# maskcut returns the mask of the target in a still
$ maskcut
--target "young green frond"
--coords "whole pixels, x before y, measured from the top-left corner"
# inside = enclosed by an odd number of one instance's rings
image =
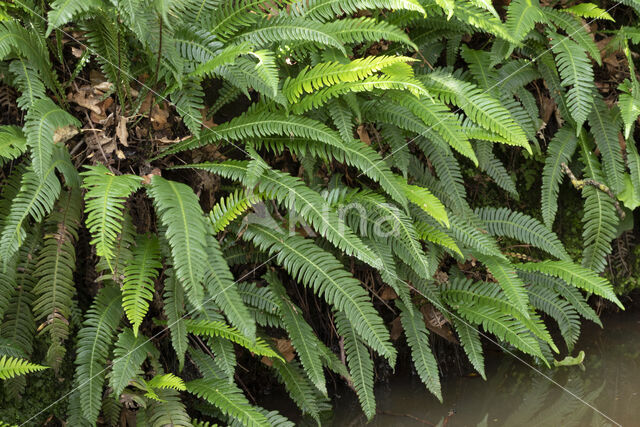
[[[547,155],[542,174],[541,201],[542,209],[542,215],[545,225],[550,229],[552,228],[558,207],[558,196],[560,184],[564,175],[561,165],[563,162],[568,164],[576,149],[577,143],[576,133],[574,129],[567,125],[557,131],[549,143],[547,150]]]
[[[253,353],[259,355],[276,358],[280,357],[274,351],[262,338],[256,337],[254,341],[250,340],[237,330],[220,321],[208,321],[206,320],[196,321],[189,319],[185,319],[185,324],[188,332],[197,335],[212,337],[220,337],[233,342],[247,349]]]
[[[5,380],[34,372],[41,371],[48,368],[45,366],[38,365],[25,360],[4,355],[0,359],[0,380]]]
[[[153,298],[154,285],[157,278],[162,267],[160,250],[158,240],[155,236],[144,236],[140,235],[136,240],[136,245],[133,251],[131,262],[126,265],[124,269],[124,279],[122,289],[122,302],[125,313],[132,325],[134,336],[137,336],[139,328],[149,308],[149,303]]]
[[[246,191],[236,190],[235,192],[226,197],[222,197],[209,213],[209,220],[213,228],[213,233],[217,233],[224,230],[230,223],[250,209],[254,205],[260,202],[261,198],[259,194],[253,194]]]
[[[141,186],[141,178],[133,175],[116,175],[103,165],[99,164],[94,166],[87,166],[85,171],[81,173],[83,180],[82,187],[86,189],[85,202],[86,224],[92,236],[91,244],[96,246],[96,255],[103,257],[109,262],[114,257],[117,239],[122,230],[122,224],[124,217],[123,211],[127,198]]]
[[[166,228],[165,234],[170,246],[176,277],[185,290],[187,296],[192,304],[198,306],[203,298],[203,290],[202,281],[204,277],[207,256],[206,251],[206,226],[204,216],[197,197],[191,188],[184,184],[165,179],[159,176],[153,176],[151,183],[147,190],[154,202],[156,210],[161,222]]]

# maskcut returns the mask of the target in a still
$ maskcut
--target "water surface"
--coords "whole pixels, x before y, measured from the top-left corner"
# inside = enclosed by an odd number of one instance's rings
[[[504,353],[488,357],[487,382],[478,377],[451,376],[443,380],[442,388],[444,401],[443,405],[427,392],[417,378],[403,377],[393,379],[389,385],[379,387],[376,391],[379,413],[368,426],[419,426],[432,425],[449,426],[605,426],[609,425],[640,426],[640,310],[629,313],[609,316],[602,319],[604,330],[593,324],[585,324],[574,353],[585,350],[584,372],[577,367],[559,368],[542,372],[614,420],[614,423],[517,360]],[[346,396],[335,402],[334,426],[356,426],[366,424],[356,401]]]

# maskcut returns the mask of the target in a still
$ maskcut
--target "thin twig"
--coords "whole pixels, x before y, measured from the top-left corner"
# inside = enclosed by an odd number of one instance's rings
[[[616,209],[621,220],[625,218],[625,214],[618,201],[616,197],[609,187],[604,184],[589,178],[578,180],[570,169],[566,163],[562,162],[561,166],[565,174],[569,176],[572,184],[576,189],[580,190],[587,186],[592,186],[608,195],[613,201]]]

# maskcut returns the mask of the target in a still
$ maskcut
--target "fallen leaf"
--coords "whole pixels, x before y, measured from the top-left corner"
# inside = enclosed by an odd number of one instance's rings
[[[79,131],[74,125],[70,125],[59,128],[55,130],[53,139],[54,143],[58,143],[63,144],[79,133]]]
[[[357,132],[360,139],[362,141],[368,145],[370,145],[371,141],[370,137],[364,125],[360,125],[357,129]]]
[[[401,322],[400,316],[397,316],[391,323],[391,328],[390,337],[392,341],[397,341],[395,340],[399,339],[403,332],[403,328]]]
[[[448,326],[449,322],[440,311],[438,311],[432,304],[426,303],[420,307],[420,312],[422,313],[425,324],[428,329],[453,343],[457,343],[457,340]]]
[[[151,180],[154,175],[161,176],[161,170],[158,168],[154,168],[150,173],[143,176],[143,184],[145,185],[149,185],[151,182]]]
[[[123,146],[128,147],[128,136],[127,123],[128,119],[124,116],[120,116],[116,128],[116,135],[119,141]]]
[[[68,97],[71,101],[81,106],[94,112],[99,115],[103,114],[103,109],[98,105],[102,102],[99,97],[93,94],[91,87],[87,86],[83,86],[76,93],[71,93]]]
[[[398,296],[396,292],[389,286],[385,286],[380,294],[380,298],[385,301],[394,300],[398,298]]]

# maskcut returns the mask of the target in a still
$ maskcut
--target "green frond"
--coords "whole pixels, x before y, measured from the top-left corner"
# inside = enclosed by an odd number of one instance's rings
[[[47,367],[35,364],[25,360],[4,355],[0,359],[0,380],[5,380],[19,376],[47,369]]]
[[[418,237],[422,240],[427,240],[443,247],[453,252],[463,258],[463,255],[455,240],[441,230],[432,225],[425,222],[416,222],[415,226]]]
[[[343,42],[329,24],[324,24],[314,21],[306,19],[286,16],[277,16],[270,19],[262,18],[257,20],[256,24],[252,28],[237,35],[233,38],[233,42],[248,42],[257,48],[269,46],[274,43],[283,41],[296,42],[309,42],[320,45],[333,47],[339,50],[346,55]]]
[[[475,142],[474,147],[478,160],[478,164],[479,168],[488,174],[499,187],[508,192],[514,199],[518,200],[519,197],[513,177],[509,173],[503,164],[493,153],[493,143],[479,140]]]
[[[485,365],[483,350],[478,330],[474,327],[461,320],[454,318],[453,323],[461,345],[473,367],[481,376],[486,381]]]
[[[46,89],[38,74],[38,70],[34,68],[31,63],[20,58],[11,62],[9,66],[9,71],[13,74],[14,78],[12,83],[22,94],[18,97],[16,101],[19,108],[27,110],[38,100],[46,97]]]
[[[618,135],[620,131],[620,126],[617,114],[614,114],[610,108],[599,97],[592,100],[594,105],[588,117],[588,122],[598,148],[602,156],[602,160],[604,165],[604,172],[607,184],[614,194],[618,194],[624,190],[624,175],[625,169],[623,156]]]
[[[296,235],[288,236],[270,228],[261,225],[251,224],[243,235],[244,240],[252,241],[260,248],[272,254],[277,254],[276,261],[286,269],[293,277],[314,290],[318,296],[322,297],[339,311],[343,312],[359,336],[377,352],[391,361],[392,366],[396,353],[389,341],[389,334],[382,321],[370,301],[367,293],[359,284],[330,253],[324,251],[308,240]]]
[[[176,107],[177,112],[182,118],[186,126],[193,135],[199,137],[202,125],[202,115],[201,110],[204,109],[204,97],[205,95],[200,82],[193,80],[187,80],[178,91],[171,94],[171,101]]]
[[[594,83],[594,75],[590,60],[582,47],[572,40],[551,32],[548,33],[552,41],[552,50],[555,55],[558,69],[562,82],[562,87],[570,87],[567,93],[567,103],[571,116],[577,125],[577,131],[579,131],[593,107],[592,102],[592,98],[596,90]]]
[[[305,374],[317,389],[325,395],[327,394],[326,381],[324,374],[318,346],[317,343],[318,339],[310,325],[306,322],[302,316],[301,311],[287,296],[285,288],[274,273],[268,273],[264,278],[268,282],[271,289],[278,300],[279,311],[282,317],[285,328],[297,353],[304,368]]]
[[[124,209],[127,198],[141,186],[141,178],[133,175],[122,175],[118,176],[114,174],[102,164],[87,166],[85,171],[81,173],[83,180],[82,187],[87,190],[85,197],[85,212],[87,216],[85,222],[92,236],[91,244],[96,246],[96,255],[106,258],[108,264],[115,254],[117,238],[122,229],[122,223],[124,219]]]
[[[168,374],[163,374],[154,376],[151,380],[145,381],[146,387],[151,390],[147,394],[153,396],[156,400],[160,400],[155,393],[155,389],[162,390],[169,390],[182,391],[186,390],[186,386],[182,378],[178,377],[171,373],[166,373]]]
[[[47,36],[51,33],[53,29],[58,28],[68,23],[77,15],[100,9],[105,7],[105,4],[100,0],[56,0],[51,3],[51,9],[48,13],[48,23]]]
[[[152,343],[146,336],[142,335],[135,336],[132,330],[128,328],[119,334],[113,352],[114,357],[111,371],[109,374],[109,385],[113,391],[113,394],[117,400],[125,388],[129,385],[130,381],[134,380],[143,375],[142,365],[149,355],[158,356],[158,352]]]
[[[320,234],[340,249],[351,255],[355,256],[367,263],[374,266],[378,265],[378,261],[375,256],[347,226],[334,210],[330,208],[320,195],[305,185],[301,179],[273,169],[267,169],[260,177],[257,188],[259,193],[264,194],[264,199],[274,199],[290,208],[292,208]],[[190,165],[186,167],[196,167],[228,178],[244,180],[247,174],[249,165],[243,162],[226,162],[224,163],[206,163],[198,165]]]
[[[165,426],[188,427],[192,427],[193,424],[179,393],[171,389],[162,389],[157,391],[157,400],[152,399],[146,411],[149,426]]]
[[[485,207],[476,209],[475,213],[483,222],[487,227],[487,231],[491,234],[497,237],[508,237],[536,247],[562,260],[571,261],[571,259],[557,235],[546,227],[536,219],[522,213],[510,210],[509,208],[497,208]]]
[[[476,216],[472,217],[465,215],[459,216],[451,212],[449,213],[450,227],[447,231],[454,239],[459,246],[463,245],[468,248],[472,249],[486,256],[497,259],[505,259],[494,239],[487,235],[481,231],[484,225]]]
[[[161,222],[166,228],[165,234],[170,246],[176,277],[185,290],[187,296],[192,304],[198,307],[203,297],[202,281],[205,273],[207,255],[206,250],[206,226],[204,216],[197,197],[189,186],[154,175],[147,190],[154,201],[154,205]]]
[[[188,343],[187,331],[184,316],[185,312],[184,305],[184,298],[183,289],[175,275],[174,270],[167,270],[166,275],[163,299],[164,299],[164,312],[167,317],[167,326],[170,332],[171,343],[179,362],[179,368],[181,371],[184,364]]]
[[[315,65],[311,67],[308,66],[304,68],[294,77],[290,77],[286,79],[283,85],[283,93],[292,104],[299,100],[304,93],[312,93],[324,87],[331,86],[343,82],[353,82],[362,80],[376,73],[393,64],[400,63],[407,63],[415,61],[414,59],[401,56],[369,56],[371,57],[358,58],[346,63],[336,62],[326,62]]]
[[[60,366],[66,350],[63,343],[69,336],[69,319],[71,315],[72,298],[76,292],[73,274],[76,268],[76,253],[75,249],[81,218],[81,197],[79,189],[63,192],[52,213],[46,221],[44,242],[36,264],[35,275],[39,280],[33,290],[36,299],[33,305],[34,316],[45,325],[41,330],[50,333],[51,343],[47,357],[48,363],[57,370]]]
[[[538,0],[514,0],[508,5],[506,27],[515,40],[519,41],[523,40],[528,33],[533,29],[536,23],[546,23],[546,18],[541,8]]]
[[[250,426],[262,426],[269,427],[270,425],[268,420],[256,407],[252,406],[235,384],[226,382],[226,380],[214,378],[205,378],[189,381],[186,385],[187,391],[196,396],[204,399],[215,406],[224,414],[239,420],[243,425]]]
[[[0,258],[5,265],[18,250],[26,235],[24,228],[29,217],[33,218],[36,222],[40,222],[52,209],[61,189],[60,183],[55,173],[56,167],[66,159],[57,159],[50,165],[45,175],[41,179],[33,170],[29,169],[23,174],[19,192],[13,200],[7,217],[3,221],[3,228],[0,234]]]
[[[494,35],[505,41],[513,43],[517,43],[517,41],[510,32],[506,25],[497,17],[485,8],[477,7],[476,3],[481,0],[472,0],[468,1],[455,1],[454,18],[468,25],[488,34]]]
[[[250,209],[254,205],[261,201],[260,195],[246,192],[246,191],[237,190],[226,197],[222,197],[209,213],[209,220],[213,227],[213,233],[217,233],[224,230],[230,223]]]
[[[517,270],[528,271],[535,271],[562,279],[568,284],[586,291],[600,296],[613,302],[621,308],[624,309],[614,292],[611,284],[607,279],[599,276],[591,270],[567,261],[554,261],[547,260],[535,263],[516,264]]]
[[[395,304],[400,310],[400,319],[409,345],[411,349],[412,359],[417,372],[423,382],[429,391],[433,394],[442,402],[442,397],[438,365],[430,347],[429,336],[422,313],[414,308],[411,313],[404,304],[400,301],[396,299]]]
[[[538,285],[533,285],[528,288],[529,297],[533,306],[547,314],[556,321],[559,327],[561,334],[564,339],[570,353],[580,334],[580,319],[578,314],[570,303],[560,298],[555,289],[550,288]]]
[[[20,128],[16,126],[8,126],[0,126],[0,165],[2,165],[6,162],[16,159],[22,155],[27,150],[26,138]]]
[[[541,318],[530,308],[527,309],[528,317],[525,316],[517,305],[507,298],[501,287],[491,282],[474,282],[470,279],[455,277],[449,281],[446,288],[442,290],[443,299],[453,308],[463,305],[482,307],[492,307],[497,309],[502,313],[512,317],[525,326],[538,338],[550,345],[553,350],[559,352],[551,336]]]
[[[218,337],[213,337],[208,339],[207,343],[214,355],[214,362],[218,367],[226,376],[229,382],[233,381],[235,371],[237,364],[236,351],[233,343],[225,339]]]
[[[218,241],[210,235],[207,238],[207,245],[205,249],[208,256],[206,260],[206,270],[204,278],[204,284],[207,291],[207,296],[217,304],[231,323],[241,331],[245,336],[251,340],[255,339],[256,331],[256,325],[241,297],[237,289],[237,285],[227,263],[223,257]]]
[[[629,138],[626,142],[626,147],[627,161],[629,168],[631,181],[637,198],[640,199],[640,156],[638,152],[634,138]]]
[[[461,154],[470,159],[477,165],[478,161],[469,141],[456,117],[445,104],[438,101],[430,97],[421,97],[419,99],[405,92],[392,95],[392,99],[407,108],[424,122],[425,126],[430,130],[432,129],[440,135],[452,148]]]
[[[626,139],[632,136],[632,131],[635,125],[636,120],[640,114],[640,87],[636,84],[631,84],[627,79],[625,81],[619,84],[618,89],[619,93],[618,98],[618,105],[624,126],[624,133]]]
[[[524,284],[516,273],[516,269],[514,265],[502,259],[478,254],[478,259],[484,264],[503,290],[507,297],[522,314],[525,318],[529,318],[527,291]]]
[[[158,239],[154,236],[145,236],[139,235],[136,240],[136,245],[133,251],[131,262],[126,265],[124,269],[124,277],[122,289],[122,301],[124,312],[132,325],[134,336],[137,336],[139,328],[149,308],[149,303],[153,299],[154,285],[157,278],[162,267],[161,256]]]
[[[54,134],[57,129],[67,126],[71,126],[80,127],[81,125],[79,121],[59,107],[48,98],[43,98],[35,101],[28,110],[23,130],[27,139],[27,144],[30,148],[32,161],[32,167],[39,178],[44,180],[45,176],[51,165],[53,156]]]
[[[335,322],[338,333],[344,340],[344,346],[346,358],[351,376],[352,382],[362,409],[367,418],[370,419],[376,414],[376,404],[374,392],[374,366],[369,351],[355,330],[352,323],[348,319],[343,312],[338,312],[335,317]]]
[[[200,335],[210,337],[220,337],[233,342],[247,349],[257,355],[261,355],[275,358],[279,357],[269,345],[261,337],[256,337],[254,341],[250,340],[237,330],[221,321],[210,321],[206,320],[196,321],[189,319],[184,319],[187,331],[196,335]]]
[[[425,16],[427,14],[423,7],[418,0],[312,0],[298,4],[295,12],[307,18],[324,21],[329,21],[342,14],[350,15],[358,11],[365,10],[387,9],[392,10],[402,10],[418,12]]]
[[[301,410],[303,414],[307,414],[319,422],[320,409],[318,403],[319,399],[317,390],[305,374],[299,363],[295,359],[288,363],[277,359],[272,361],[273,367],[280,382],[284,385],[287,392],[291,398]]]
[[[372,18],[364,17],[358,18],[350,18],[338,19],[324,25],[323,29],[333,36],[342,43],[347,43],[356,44],[366,42],[377,42],[381,40],[401,43],[417,51],[417,47],[402,29],[396,26],[383,21],[379,21]]]
[[[603,272],[607,263],[606,257],[612,252],[611,243],[616,236],[619,221],[613,201],[608,194],[592,186],[585,186],[582,191],[585,200],[583,220],[583,241],[584,245],[582,265],[597,272]],[[583,162],[586,177],[604,183],[604,178],[600,164],[593,153],[589,152],[583,146],[581,158]]]
[[[479,125],[506,138],[509,144],[526,148],[530,154],[531,150],[524,131],[516,124],[508,111],[495,99],[474,84],[458,80],[451,75],[440,71],[436,71],[420,76],[420,80],[424,83],[428,91],[439,97],[443,102],[455,105],[463,110],[469,118]]]
[[[213,21],[210,26],[212,32],[222,38],[226,38],[240,29],[254,25],[258,17],[265,14],[265,10],[261,7],[265,4],[259,0],[232,0],[234,1],[223,2],[222,5],[217,4],[218,9],[213,17]],[[279,6],[284,6],[291,2],[291,0],[276,0],[270,4],[276,8]],[[199,9],[205,12],[209,9],[203,1]]]
[[[555,133],[548,146],[546,159],[542,174],[541,200],[542,210],[542,215],[545,225],[550,229],[552,228],[558,207],[558,197],[560,184],[563,178],[564,173],[561,167],[561,162],[568,164],[575,151],[577,144],[576,131],[569,126],[565,125]]]
[[[436,220],[445,227],[449,227],[449,222],[446,210],[441,201],[430,192],[427,188],[417,185],[406,184],[403,178],[398,177],[400,185],[404,186],[407,198],[425,212]]]
[[[238,284],[238,290],[244,302],[249,308],[256,323],[266,326],[280,327],[282,322],[279,313],[279,307],[275,298],[269,287],[259,287],[255,284],[250,282],[243,282]]]
[[[117,328],[123,313],[122,308],[120,290],[114,287],[105,287],[100,290],[86,316],[83,326],[78,333],[77,355],[75,360],[78,385],[83,416],[93,425],[97,420],[101,405],[102,391],[106,373],[104,367],[109,356],[109,351],[115,337]]]
[[[204,62],[198,65],[190,75],[192,77],[197,77],[208,76],[218,74],[223,67],[234,64],[240,56],[248,54],[252,52],[250,44],[245,42],[243,43],[228,45],[216,53],[216,55]]]
[[[591,37],[590,33],[579,18],[568,13],[563,13],[564,9],[557,10],[546,7],[542,9],[547,19],[553,23],[557,29],[564,31],[567,34],[586,51],[587,51],[593,60],[595,60],[598,65],[602,65],[602,63],[600,51],[595,42]]]
[[[565,9],[561,9],[561,11],[570,13],[583,18],[600,19],[614,21],[610,14],[605,10],[597,6],[595,3],[579,3],[571,6]]]

